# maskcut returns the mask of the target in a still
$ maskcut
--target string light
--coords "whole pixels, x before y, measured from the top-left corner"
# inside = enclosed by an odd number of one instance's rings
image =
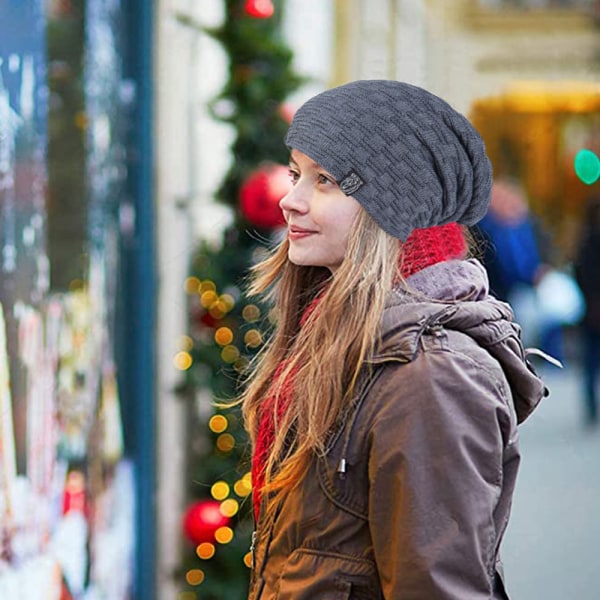
[[[261,345],[262,341],[262,334],[256,329],[252,329],[247,331],[244,337],[244,341],[247,346],[251,348],[255,348]]]
[[[246,497],[250,494],[252,490],[252,486],[250,481],[246,479],[239,479],[234,485],[234,490],[236,494],[240,497]]]
[[[230,488],[228,484],[224,481],[218,481],[212,485],[211,490],[211,494],[214,499],[219,501],[223,500],[228,497],[230,492]]]
[[[228,313],[230,311],[234,308],[235,304],[235,300],[233,296],[231,294],[225,293],[226,294],[222,294],[219,298],[219,301],[223,303],[225,306]]]
[[[223,501],[220,506],[220,510],[223,515],[227,517],[232,517],[239,512],[239,505],[238,501],[232,498]]]
[[[186,580],[188,584],[196,586],[201,584],[205,580],[205,576],[204,572],[200,569],[190,569],[186,574]]]
[[[207,542],[202,542],[204,543],[199,544],[196,549],[196,553],[199,558],[203,560],[210,560],[215,554],[216,550],[215,546],[211,543]]]
[[[196,277],[189,277],[185,279],[184,285],[184,289],[186,293],[190,295],[197,294],[201,285],[201,281]]]
[[[217,344],[221,346],[226,346],[231,344],[234,338],[232,330],[228,327],[223,326],[217,329],[215,332],[214,338]]]
[[[200,298],[200,303],[204,308],[208,309],[217,301],[218,297],[215,291],[211,290],[208,290],[201,293]]]
[[[215,535],[215,539],[218,543],[223,544],[228,544],[233,540],[234,534],[233,530],[229,527],[225,526],[220,528],[216,530]]]
[[[230,452],[235,446],[235,439],[231,434],[225,433],[218,437],[216,442],[217,448],[221,451],[225,453]]]
[[[257,306],[253,304],[249,304],[244,307],[242,311],[242,316],[246,321],[250,323],[254,322],[259,319],[261,314],[260,310]]]
[[[205,280],[203,281],[202,281],[199,287],[198,293],[202,294],[203,293],[209,291],[216,292],[216,286],[214,282],[210,280]]]
[[[192,338],[186,335],[180,337],[179,342],[179,347],[184,351],[188,352],[193,349],[194,343]]]
[[[224,362],[229,363],[234,363],[240,356],[239,350],[236,346],[230,345],[226,345],[223,349],[221,353],[221,357]]]
[[[185,371],[190,368],[193,362],[191,355],[185,351],[181,351],[176,354],[173,359],[173,363],[175,367],[179,370]]]
[[[228,423],[227,418],[222,415],[213,415],[209,421],[208,425],[211,431],[215,433],[221,433],[225,431],[228,427]]]

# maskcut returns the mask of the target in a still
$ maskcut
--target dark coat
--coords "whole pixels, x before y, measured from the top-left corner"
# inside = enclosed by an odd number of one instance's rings
[[[507,524],[519,461],[517,423],[527,417],[543,394],[544,387],[527,364],[509,306],[487,296],[485,270],[475,261],[453,261],[432,266],[409,279],[411,286],[443,302],[420,299],[418,295],[399,292],[386,309],[383,320],[384,342],[365,369],[354,401],[329,438],[326,455],[315,458],[306,479],[284,500],[274,524],[268,530],[259,522],[256,535],[250,600],[368,600],[506,599],[498,551]]]

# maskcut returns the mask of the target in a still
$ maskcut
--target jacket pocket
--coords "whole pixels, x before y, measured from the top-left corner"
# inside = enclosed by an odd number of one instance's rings
[[[299,548],[290,555],[280,575],[275,600],[374,600],[381,598],[379,582],[375,565],[371,560],[329,552]]]

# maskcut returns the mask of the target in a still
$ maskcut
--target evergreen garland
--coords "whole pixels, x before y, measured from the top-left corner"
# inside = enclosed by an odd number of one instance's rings
[[[206,542],[201,548],[186,541],[185,556],[179,576],[181,588],[180,600],[245,600],[248,591],[250,555],[249,549],[253,524],[249,481],[250,459],[239,408],[217,409],[214,401],[233,399],[239,392],[240,375],[267,335],[269,324],[266,308],[243,298],[242,282],[263,247],[256,239],[268,239],[271,232],[259,230],[245,219],[238,205],[240,189],[247,178],[264,160],[286,165],[289,155],[283,141],[288,125],[281,108],[288,95],[299,87],[303,80],[291,70],[292,53],[283,40],[281,32],[282,0],[274,0],[275,13],[269,18],[252,18],[245,10],[245,0],[224,0],[226,15],[222,25],[207,32],[223,45],[230,59],[227,83],[210,107],[214,117],[231,125],[237,133],[232,147],[233,161],[217,193],[217,200],[231,207],[235,215],[233,224],[225,233],[223,243],[217,249],[203,241],[193,257],[190,276],[186,282],[190,303],[190,322],[189,347],[181,353],[186,376],[181,392],[189,402],[188,437],[188,503],[228,502],[220,505],[232,512],[228,526],[234,532],[231,541],[212,543],[214,554]],[[226,541],[231,533],[223,529],[217,533]]]

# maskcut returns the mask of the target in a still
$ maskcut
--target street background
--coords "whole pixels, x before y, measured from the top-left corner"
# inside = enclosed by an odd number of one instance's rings
[[[580,370],[577,364],[569,364],[562,370],[549,367],[544,372],[544,378],[552,393],[520,428],[522,455],[521,469],[514,499],[512,516],[503,545],[502,554],[509,594],[515,600],[597,600],[600,596],[598,583],[600,530],[600,430],[586,428],[583,424],[580,385]]]

